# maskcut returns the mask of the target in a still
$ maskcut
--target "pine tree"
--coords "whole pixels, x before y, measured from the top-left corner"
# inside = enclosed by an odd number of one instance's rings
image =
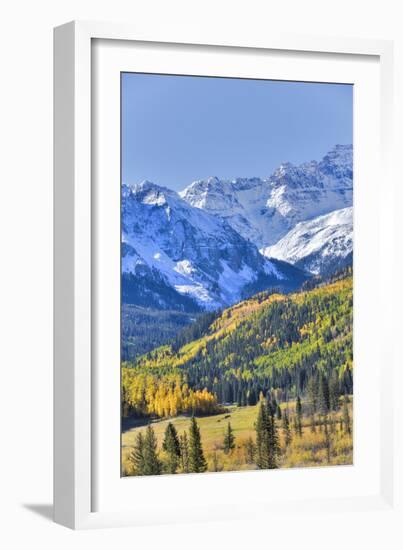
[[[175,474],[177,470],[179,464],[179,460],[181,455],[180,449],[180,445],[178,437],[177,432],[173,424],[169,422],[165,431],[164,439],[162,447],[167,455],[167,461],[166,468],[168,473]]]
[[[327,458],[327,462],[330,463],[331,457],[331,440],[329,432],[328,423],[328,418],[326,415],[324,418],[324,429],[325,445]]]
[[[292,438],[289,419],[287,410],[286,412],[285,410],[282,417],[282,425],[284,437],[285,447],[288,448],[292,440]]]
[[[318,401],[318,381],[316,377],[315,376],[311,376],[308,381],[306,390],[308,403],[311,411],[311,414],[313,414],[317,411]]]
[[[330,406],[329,395],[329,388],[328,381],[325,375],[322,372],[319,378],[318,401],[318,409],[321,414],[326,415],[329,411]]]
[[[344,397],[343,404],[343,424],[345,433],[346,433],[350,435],[351,433],[351,425],[348,407],[348,398],[347,393]]]
[[[182,470],[185,474],[189,472],[189,444],[188,437],[186,432],[184,432],[180,437],[180,462]]]
[[[157,450],[157,439],[154,431],[150,424],[146,430],[146,434],[144,440],[144,466],[143,475],[156,475],[161,474],[161,463],[158,457]]]
[[[329,404],[331,410],[336,411],[339,409],[340,392],[338,375],[336,370],[334,370],[330,378],[329,385]]]
[[[237,403],[240,408],[243,404],[243,394],[241,386],[239,384],[238,390]]]
[[[191,423],[189,433],[189,471],[196,473],[205,472],[207,469],[207,464],[203,452],[199,427],[194,416],[192,416]]]
[[[268,469],[268,450],[267,427],[267,410],[265,406],[264,402],[261,398],[260,402],[258,415],[256,423],[256,463],[259,469]]]
[[[224,452],[225,454],[229,454],[235,447],[235,437],[234,437],[230,422],[228,422],[227,426],[227,430],[225,435],[224,438]]]
[[[298,436],[302,437],[302,406],[300,398],[298,394],[297,398],[296,407],[296,429]]]
[[[280,449],[276,423],[275,418],[275,412],[273,408],[267,411],[267,426],[268,448],[268,468],[271,469],[277,468],[277,460],[280,453]]]
[[[256,405],[257,401],[256,391],[254,387],[253,386],[249,393],[248,398],[248,403],[251,407],[252,406]]]
[[[275,420],[274,416],[274,412],[271,405],[265,405],[263,399],[260,404],[257,421],[256,422],[256,463],[259,469],[270,469],[277,468],[277,460],[279,453],[279,442]]]
[[[281,420],[282,418],[282,412],[279,404],[277,404],[276,415],[278,420]]]
[[[133,468],[134,475],[144,475],[145,466],[144,453],[144,438],[142,432],[139,432],[136,437],[135,443],[133,448],[129,456],[129,460]]]

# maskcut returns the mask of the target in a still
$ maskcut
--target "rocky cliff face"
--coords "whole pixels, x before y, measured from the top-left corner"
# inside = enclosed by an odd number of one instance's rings
[[[270,177],[228,180],[220,180],[214,177],[194,182],[180,193],[181,197],[192,206],[215,214],[226,220],[235,230],[261,248],[273,245],[283,237],[298,223],[352,205],[353,180],[352,159],[353,150],[351,145],[337,145],[319,162],[314,161],[297,166],[290,163],[283,163]]]
[[[332,212],[298,224],[278,242],[274,245],[260,250],[266,257],[281,259],[313,274],[320,274],[325,275],[351,264],[353,249],[353,208],[349,207]]]
[[[352,262],[352,196],[353,190],[352,147],[338,145],[319,162],[314,161],[297,166],[287,163],[281,165],[270,177],[223,180],[213,177],[194,182],[180,193],[147,181],[131,186],[122,185],[122,258],[123,298],[125,302],[165,309],[178,308],[190,311],[200,309],[214,309],[229,305],[264,288],[279,286],[286,290],[297,288],[306,277],[306,272],[325,273]]]
[[[215,309],[242,299],[246,286],[252,292],[254,287],[271,286],[280,284],[291,285],[290,275],[281,263],[269,260],[262,255],[254,244],[242,237],[222,218],[191,206],[173,191],[147,181],[132,187],[122,186],[122,268],[124,280],[123,296],[125,300],[136,299],[135,287],[141,288],[145,300],[149,299],[163,307],[168,307],[178,293],[183,307],[188,307],[189,300],[203,308]]]

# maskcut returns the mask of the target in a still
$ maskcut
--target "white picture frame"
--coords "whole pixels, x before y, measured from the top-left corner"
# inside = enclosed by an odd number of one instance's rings
[[[318,67],[326,74],[324,66],[359,57],[363,63],[374,63],[368,78],[374,78],[372,105],[379,101],[379,120],[376,113],[366,147],[358,148],[357,167],[365,174],[365,153],[371,150],[371,168],[378,169],[381,163],[385,184],[381,195],[376,188],[376,173],[367,175],[373,182],[367,205],[370,212],[377,208],[378,216],[375,224],[362,213],[362,236],[368,230],[379,246],[374,253],[379,260],[394,252],[392,220],[390,214],[394,208],[392,121],[393,117],[393,43],[383,41],[283,35],[232,37],[230,31],[217,37],[204,30],[199,37],[187,36],[186,31],[160,37],[123,24],[72,22],[55,29],[54,53],[55,113],[55,284],[54,489],[55,521],[72,528],[82,528],[238,518],[256,516],[251,506],[259,489],[273,472],[241,473],[165,477],[122,480],[129,483],[137,482],[136,490],[154,494],[158,490],[178,494],[169,508],[163,500],[160,506],[152,499],[143,506],[131,505],[120,487],[116,471],[113,447],[109,459],[98,461],[99,456],[108,454],[105,437],[115,438],[118,429],[116,399],[105,407],[107,382],[119,386],[119,377],[107,360],[102,365],[102,372],[109,372],[99,377],[99,350],[96,336],[105,329],[102,319],[113,319],[112,304],[100,299],[101,282],[95,277],[99,267],[106,267],[105,258],[116,257],[118,240],[102,241],[102,251],[99,246],[100,217],[105,216],[105,205],[113,205],[116,229],[116,206],[113,196],[99,194],[96,189],[100,167],[93,159],[102,136],[117,124],[115,120],[100,124],[97,117],[100,100],[94,101],[98,79],[96,69],[100,53],[94,49],[103,40],[121,49],[138,45],[142,51],[154,53],[142,57],[142,69],[164,66],[164,49],[175,47],[175,51],[187,52],[187,58],[177,63],[191,63],[192,55],[199,54],[202,63],[207,63],[203,56],[208,49],[209,59],[218,59],[220,55],[263,56],[269,54],[311,59],[320,54],[325,57]],[[380,431],[371,450],[376,456],[370,469],[363,464],[362,475],[358,484],[360,458],[355,471],[340,468],[326,469],[325,477],[303,470],[288,471],[272,479],[272,495],[258,499],[265,513],[278,511],[285,503],[288,513],[298,513],[302,503],[314,515],[324,510],[335,511],[347,507],[352,510],[393,510],[394,494],[393,400],[387,392],[385,381],[393,377],[394,351],[387,338],[392,317],[384,289],[397,284],[393,272],[378,271],[360,287],[357,299],[361,305],[362,339],[371,328],[366,322],[365,305],[369,293],[373,292],[376,314],[380,320],[379,341],[371,351],[383,367],[373,371],[371,397],[377,398],[377,413],[373,420]],[[253,493],[243,504],[229,501],[225,506],[216,506],[201,497],[198,505],[181,507],[179,500],[189,489],[199,491],[215,485],[229,488],[235,485],[242,494]],[[279,504],[274,485],[295,483],[302,475],[308,480],[311,488],[308,495],[307,484],[301,483],[293,499],[290,492]],[[107,70],[116,71],[116,51],[102,62],[115,64]],[[372,414],[364,405],[365,395],[361,412],[363,417]],[[115,160],[120,147],[110,143]],[[379,280],[379,295],[372,284],[376,276]],[[255,62],[249,70],[252,77],[259,68]],[[126,71],[131,60],[122,58]],[[104,347],[102,357],[113,356]],[[374,341],[375,333],[368,332],[369,340]]]

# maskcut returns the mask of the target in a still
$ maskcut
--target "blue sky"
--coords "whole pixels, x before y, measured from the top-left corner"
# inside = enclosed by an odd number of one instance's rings
[[[210,176],[225,178],[267,176],[281,163],[287,161],[298,163],[320,158],[337,143],[344,144],[352,143],[353,86],[349,85],[176,76],[123,73],[122,78],[122,181],[128,185],[145,179],[180,191],[193,181]]]

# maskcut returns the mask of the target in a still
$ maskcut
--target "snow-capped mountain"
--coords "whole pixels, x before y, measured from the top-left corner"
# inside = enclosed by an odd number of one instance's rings
[[[296,224],[333,211],[351,206],[353,185],[352,152],[352,145],[337,145],[319,162],[313,161],[296,166],[290,163],[284,163],[268,178],[240,178],[233,180],[221,180],[215,177],[196,181],[180,193],[181,197],[192,206],[209,212],[226,220],[239,234],[253,242],[260,249],[273,245],[286,235]]]
[[[280,286],[291,288],[306,278],[302,272],[278,260],[269,260],[262,255],[254,244],[243,237],[221,217],[192,206],[173,191],[146,181],[131,187],[122,185],[122,264],[123,282],[122,287],[123,301],[163,308],[178,307],[189,310],[196,307],[212,309],[234,303],[246,295],[271,286]]]
[[[353,207],[337,210],[328,214],[320,216],[308,221],[300,222],[276,244],[261,250],[264,255],[270,258],[275,258],[289,262],[313,274],[326,274],[351,264],[353,251]]]
[[[124,302],[167,309],[214,309],[231,304],[262,289],[278,286],[287,291],[297,287],[307,278],[307,273],[324,274],[351,263],[353,242],[352,203],[352,146],[337,145],[319,162],[313,161],[297,166],[287,163],[281,165],[270,177],[223,180],[214,177],[194,182],[180,193],[147,181],[131,186],[122,185],[122,297]]]

